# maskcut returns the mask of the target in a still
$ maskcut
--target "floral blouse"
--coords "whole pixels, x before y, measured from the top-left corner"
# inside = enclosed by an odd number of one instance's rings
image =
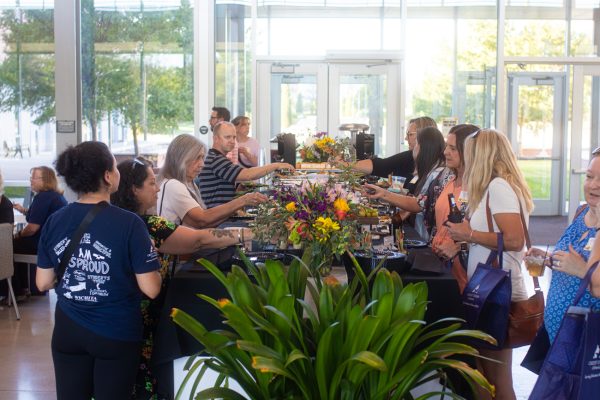
[[[156,248],[160,248],[164,241],[177,229],[177,225],[162,217],[153,215],[144,215],[142,218],[146,224],[147,228]],[[161,267],[159,271],[164,282],[165,277],[168,275],[168,267],[174,257],[171,255],[159,253]]]
[[[418,203],[422,210],[417,216],[415,224],[415,228],[421,237],[428,241],[435,235],[436,222],[435,217],[435,204],[447,183],[454,177],[453,172],[450,168],[440,166],[432,170],[428,175],[425,182],[420,191],[417,197]]]

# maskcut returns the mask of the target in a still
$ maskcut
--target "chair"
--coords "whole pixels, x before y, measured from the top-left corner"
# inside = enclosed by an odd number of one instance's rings
[[[12,224],[6,223],[2,223],[0,226],[0,280],[6,279],[8,286],[9,306],[11,302],[14,306],[17,320],[21,319],[13,289],[11,279],[14,274],[13,253],[13,249],[12,238],[13,228]]]
[[[18,254],[14,253],[14,262],[17,263],[27,264],[27,292],[30,296],[32,292],[31,289],[31,265],[37,266],[37,255],[27,254]]]

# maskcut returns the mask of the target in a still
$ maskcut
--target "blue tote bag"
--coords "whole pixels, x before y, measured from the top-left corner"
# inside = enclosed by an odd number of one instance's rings
[[[591,276],[598,265],[597,261],[587,272],[581,283],[572,305],[564,316],[555,340],[552,344],[543,364],[537,380],[529,399],[534,400],[587,400],[600,398],[600,313],[587,308],[574,306],[580,301],[590,283]]]
[[[463,293],[462,300],[465,312],[466,326],[470,329],[477,329],[489,334],[497,340],[498,346],[493,348],[502,348],[507,335],[507,331],[512,290],[510,271],[506,271],[501,268],[503,261],[503,238],[501,233],[497,233],[497,250],[492,250],[486,262],[478,264]],[[482,341],[481,346],[487,346]]]

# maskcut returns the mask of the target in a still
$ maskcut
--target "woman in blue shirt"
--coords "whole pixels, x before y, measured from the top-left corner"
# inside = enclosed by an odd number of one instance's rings
[[[553,268],[551,281],[547,299],[544,317],[544,324],[551,343],[554,341],[564,315],[568,308],[572,303],[582,278],[587,270],[586,263],[590,255],[596,235],[597,228],[600,224],[600,148],[594,151],[587,170],[584,182],[584,196],[587,204],[580,207],[574,219],[557,243],[552,257],[553,263]],[[588,307],[600,304],[600,299],[594,299],[587,289],[578,306]],[[531,248],[528,253],[543,257],[545,252],[541,249]]]
[[[25,209],[21,204],[14,204],[13,207],[26,216],[27,223],[23,229],[17,233],[13,241],[13,250],[15,254],[37,254],[38,243],[40,236],[41,230],[50,215],[68,204],[63,195],[63,191],[59,189],[57,177],[53,169],[46,166],[39,166],[31,169],[30,183],[31,191],[36,194],[29,208]],[[30,286],[27,282],[27,269],[30,266],[25,264],[19,265],[18,262],[15,266],[15,274],[13,278],[13,286],[17,294],[25,294],[25,288]],[[31,272],[35,280],[35,269]]]
[[[61,153],[56,162],[57,173],[65,177],[68,186],[79,195],[79,200],[52,214],[43,228],[38,248],[38,266],[36,282],[40,291],[55,288],[58,300],[55,315],[55,326],[52,339],[52,350],[58,399],[128,399],[132,391],[140,355],[142,332],[142,319],[139,305],[142,293],[151,298],[158,296],[161,282],[158,259],[143,221],[135,214],[113,206],[104,207],[87,228],[71,256],[61,281],[56,283],[56,273],[66,247],[85,216],[96,204],[110,201],[110,195],[118,188],[120,176],[114,158],[106,145],[100,142],[84,142]]]

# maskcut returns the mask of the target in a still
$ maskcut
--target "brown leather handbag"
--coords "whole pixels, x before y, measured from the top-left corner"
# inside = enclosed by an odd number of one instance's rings
[[[534,283],[535,293],[529,299],[521,301],[511,302],[507,336],[504,344],[504,348],[515,348],[530,345],[544,321],[544,310],[545,306],[543,293],[540,287],[538,277],[532,277]],[[531,248],[531,243],[523,212],[521,205],[520,216],[525,236],[527,249]],[[489,196],[486,206],[487,219],[489,231],[493,232],[493,228],[491,211],[489,207]]]

